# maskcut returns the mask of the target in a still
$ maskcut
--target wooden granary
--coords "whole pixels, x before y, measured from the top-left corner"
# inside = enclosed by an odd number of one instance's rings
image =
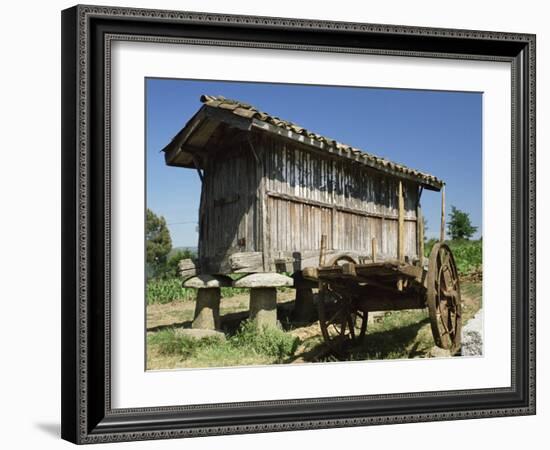
[[[266,114],[249,105],[221,97],[201,96],[203,105],[164,150],[167,165],[196,168],[202,181],[199,221],[198,268],[193,261],[190,271],[180,265],[181,276],[199,274],[183,283],[198,290],[193,328],[219,329],[220,286],[250,287],[250,318],[262,326],[274,326],[277,321],[277,286],[296,287],[294,321],[318,320],[324,341],[338,355],[345,355],[348,348],[361,342],[366,332],[369,312],[427,308],[435,344],[455,354],[459,353],[461,338],[461,298],[458,270],[450,248],[444,242],[444,183],[436,177],[372,155],[311,132],[290,122]],[[423,189],[442,191],[441,240],[433,246],[428,259],[424,258],[423,220],[419,202]],[[224,275],[236,272],[249,273],[235,281]],[[273,272],[292,272],[292,278]],[[317,307],[317,317],[312,314],[314,303]],[[315,301],[312,288],[317,290]]]
[[[240,272],[299,272],[303,267],[319,265],[320,252],[328,259],[337,254],[349,254],[355,261],[398,260],[417,265],[423,252],[423,230],[420,198],[423,189],[439,191],[445,184],[438,178],[370,154],[309,131],[297,125],[262,112],[250,105],[231,99],[202,95],[202,106],[164,149],[166,163],[171,166],[197,169],[202,181],[202,190],[200,203],[198,261],[200,273],[221,274]]]

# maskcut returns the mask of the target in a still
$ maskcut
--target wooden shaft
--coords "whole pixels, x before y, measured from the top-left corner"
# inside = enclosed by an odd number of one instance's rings
[[[441,219],[440,238],[440,242],[443,242],[445,239],[445,186],[443,186],[441,190]]]
[[[404,208],[403,185],[400,179],[398,186],[398,253],[397,251],[399,261],[404,261]]]
[[[319,266],[324,266],[325,262],[326,246],[327,235],[323,234],[321,236],[321,240],[319,258]]]

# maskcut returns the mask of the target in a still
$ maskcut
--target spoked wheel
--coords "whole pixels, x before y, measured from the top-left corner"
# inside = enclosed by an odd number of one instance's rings
[[[455,260],[448,245],[436,242],[430,254],[427,278],[427,302],[431,324],[432,332],[436,345],[444,349],[449,349],[452,354],[457,352],[461,345],[461,298],[459,278]]]
[[[327,283],[321,283],[319,291],[319,297],[318,304],[320,327],[325,342],[337,357],[341,357],[345,355],[346,351],[362,342],[366,333],[368,318],[368,313],[358,309],[356,305],[356,301],[350,296],[343,294],[344,289],[340,290],[336,289]],[[348,255],[331,260],[330,265],[336,265],[349,262],[355,262]]]
[[[337,356],[342,356],[346,351],[362,342],[366,333],[368,318],[368,313],[357,309],[352,298],[341,295],[338,291],[331,289],[329,285],[323,284],[319,291],[319,318],[321,331],[325,342]]]

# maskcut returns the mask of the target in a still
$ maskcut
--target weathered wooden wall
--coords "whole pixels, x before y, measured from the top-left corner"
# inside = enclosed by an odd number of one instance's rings
[[[332,158],[310,151],[307,147],[256,131],[249,137],[224,148],[205,162],[200,214],[199,258],[202,272],[219,273],[271,270],[298,270],[308,265],[316,265],[318,261],[321,235],[326,233],[328,255],[345,252],[357,257],[371,255],[372,238],[376,237],[377,246],[376,253],[380,259],[398,257],[398,179],[341,159]],[[417,257],[417,239],[416,218],[418,187],[415,183],[403,181],[405,210],[404,255],[412,259]]]
[[[262,178],[261,170],[246,143],[236,143],[231,149],[226,149],[206,162],[201,197],[199,224],[199,257],[202,272],[231,272],[238,271],[238,266],[230,267],[229,256],[244,252],[248,253],[262,250],[261,237],[262,231],[259,210],[258,187]]]
[[[377,237],[377,254],[381,258],[396,258],[398,245],[398,180],[345,160],[321,156],[294,143],[264,136],[261,140],[261,145],[265,152],[266,188],[269,223],[269,242],[273,259],[290,260],[302,259],[301,265],[313,263],[318,256],[321,235],[326,234],[329,253],[347,252],[359,256],[371,254],[372,238]],[[411,182],[403,182],[405,210],[405,225],[404,230],[405,256],[413,259],[417,257],[416,216],[418,186]]]

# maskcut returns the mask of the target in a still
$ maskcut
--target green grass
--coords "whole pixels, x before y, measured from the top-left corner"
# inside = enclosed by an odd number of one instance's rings
[[[174,301],[182,301],[195,300],[196,296],[196,289],[183,287],[181,278],[169,278],[167,279],[151,279],[147,281],[146,294],[146,300],[148,305],[153,304],[165,304]],[[222,297],[227,298],[242,294],[248,294],[249,288],[221,287],[221,293]],[[278,288],[279,292],[289,291],[289,288]],[[238,276],[231,276],[234,278],[238,278]]]
[[[181,279],[175,278],[168,279],[154,279],[148,280],[146,288],[146,300],[148,305],[157,303],[162,304],[168,303],[177,300],[193,300],[196,294],[193,289],[183,288]]]
[[[407,310],[386,313],[381,321],[369,324],[363,345],[351,352],[350,360],[369,360],[409,358],[425,354],[434,345],[427,312],[423,310]]]
[[[259,329],[254,322],[244,321],[236,333],[225,340],[215,337],[200,339],[196,339],[178,334],[176,329],[172,328],[165,329],[148,336],[148,344],[150,348],[155,347],[161,355],[175,355],[181,357],[187,367],[203,367],[263,364],[274,364],[279,363],[294,354],[300,342],[298,338],[294,337],[278,328],[267,328]]]
[[[454,241],[446,241],[452,252],[456,262],[459,273],[463,275],[470,273],[479,269],[482,264],[482,240],[458,240]],[[438,241],[434,240],[429,240],[425,246],[425,256],[429,257],[432,247]]]

